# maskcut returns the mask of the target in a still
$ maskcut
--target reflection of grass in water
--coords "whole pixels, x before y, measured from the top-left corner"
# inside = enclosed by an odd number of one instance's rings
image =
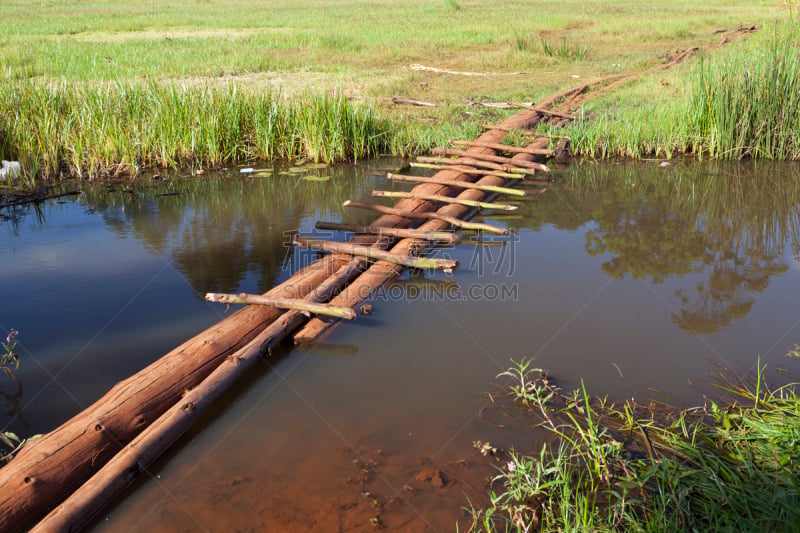
[[[800,491],[796,480],[800,472],[796,454],[797,435],[800,430],[800,398],[793,383],[772,391],[764,389],[764,367],[759,366],[755,380],[721,381],[721,388],[729,397],[721,404],[708,400],[703,406],[682,410],[662,405],[641,406],[629,400],[620,405],[587,395],[585,389],[564,395],[540,369],[531,368],[530,361],[523,361],[500,375],[512,379],[509,388],[512,397],[540,420],[539,425],[555,438],[534,457],[510,451],[505,468],[494,478],[487,509],[471,509],[474,521],[471,530],[675,531],[679,530],[794,531],[800,520]]]
[[[122,236],[132,236],[143,242],[147,249],[170,256],[175,266],[183,273],[198,292],[237,292],[245,289],[240,285],[244,280],[254,279],[258,290],[270,288],[281,270],[293,270],[306,260],[305,254],[296,255],[290,245],[291,235],[308,215],[317,218],[337,218],[344,200],[360,197],[370,179],[359,177],[350,165],[308,170],[309,175],[324,173],[332,178],[327,181],[304,180],[300,174],[283,177],[256,178],[242,177],[239,173],[192,179],[176,178],[153,184],[144,184],[130,188],[126,185],[112,192],[100,187],[87,187],[83,202],[103,217],[110,230]],[[246,291],[253,292],[254,288],[251,284]]]
[[[757,294],[766,290],[773,278],[789,270],[785,254],[787,246],[800,250],[800,191],[796,166],[763,164],[749,170],[737,165],[693,165],[662,170],[655,165],[643,166],[580,165],[572,168],[568,177],[534,204],[521,204],[521,211],[527,212],[526,224],[536,228],[547,222],[572,231],[584,227],[587,254],[602,259],[601,270],[610,277],[621,280],[627,276],[659,283],[668,278],[686,278],[688,286],[674,291],[679,309],[671,318],[681,327],[693,333],[710,333],[725,327],[748,313]]]

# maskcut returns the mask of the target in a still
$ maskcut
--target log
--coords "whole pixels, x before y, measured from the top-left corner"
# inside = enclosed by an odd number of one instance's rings
[[[442,221],[459,228],[480,231],[485,231],[498,234],[509,234],[508,229],[490,225],[469,222],[453,217],[431,212],[412,212],[361,202],[348,200],[342,204],[347,207],[354,207],[371,210],[389,215],[393,215],[401,217],[417,219],[434,219]]]
[[[517,210],[516,206],[459,198],[455,198],[439,195],[416,194],[411,192],[374,190],[371,196],[378,197],[401,198],[417,198],[436,202],[447,203],[452,203],[484,209],[496,209],[508,211]]]
[[[354,307],[367,298],[379,287],[399,275],[402,270],[395,265],[378,262],[371,267],[330,302],[334,304]],[[309,321],[294,337],[295,344],[317,341],[336,323],[315,318]],[[505,121],[501,126],[512,129],[535,125],[540,116],[533,112],[526,112],[514,116]],[[439,214],[466,217],[470,210],[465,206],[450,204],[438,210]],[[505,136],[501,129],[489,131],[477,140],[488,142],[499,142]],[[426,222],[417,229],[438,230],[446,228],[442,220],[434,219]],[[505,183],[503,179],[495,176],[485,176],[476,183],[491,185],[501,185]],[[459,195],[475,199],[482,199],[487,195],[482,191],[467,189]],[[405,240],[392,247],[391,252],[402,253],[411,244]],[[548,140],[542,139],[533,143],[530,148],[543,148]],[[514,158],[534,158],[529,154],[519,154]],[[444,171],[440,177],[445,179],[451,171]],[[474,150],[486,150],[478,147]]]
[[[512,159],[507,157],[490,154],[482,154],[478,155],[464,150],[454,149],[440,149],[438,148],[431,151],[435,154],[439,155],[463,157],[468,157],[484,161],[492,162],[504,165],[512,165],[518,167],[549,172],[550,170],[547,166],[541,163],[521,160],[512,161]]]
[[[116,496],[128,486],[196,421],[205,410],[252,367],[262,355],[271,351],[292,331],[301,325],[305,319],[301,311],[294,310],[284,314],[245,345],[227,358],[207,377],[170,408],[111,459],[107,464],[39,523],[33,531],[37,532],[62,531],[76,531],[84,526]],[[366,262],[357,259],[345,264],[303,300],[309,303],[325,301],[364,269]]]
[[[478,167],[486,168],[518,175],[516,179],[523,179],[522,175],[526,174],[531,175],[535,174],[535,169],[523,168],[513,166],[505,164],[501,164],[469,157],[455,158],[456,159],[439,157],[421,156],[417,157],[418,162],[451,165],[468,165]]]
[[[488,185],[482,185],[464,181],[457,181],[432,177],[424,177],[401,175],[388,172],[387,176],[390,180],[406,182],[427,183],[433,183],[443,185],[450,187],[467,188],[500,194],[523,197],[528,193],[518,189]]]
[[[525,147],[520,147],[505,145],[501,143],[491,143],[476,141],[454,140],[452,144],[470,147],[480,147],[489,148],[494,150],[503,151],[511,153],[527,153],[533,155],[553,156],[554,151],[549,149],[533,149]]]
[[[355,255],[388,262],[413,268],[428,270],[441,270],[450,273],[458,266],[458,261],[397,254],[374,248],[346,243],[335,242],[316,239],[310,239],[296,236],[294,241],[296,245],[311,249]]]
[[[489,170],[477,169],[464,165],[438,164],[419,162],[409,162],[409,166],[417,168],[421,168],[441,170],[449,170],[470,175],[488,175],[513,179],[523,179],[523,175],[519,173],[514,173]],[[443,161],[451,161],[441,158],[426,158],[424,159]]]
[[[227,357],[243,347],[268,325],[281,315],[280,311],[265,307],[250,307],[240,310],[184,343],[131,377],[119,383],[92,405],[56,429],[27,444],[13,460],[0,469],[0,531],[17,531],[27,529],[59,503],[73,490],[83,483],[127,443],[180,399],[185,390],[193,388],[212,372]],[[346,256],[326,258],[293,275],[289,280],[267,292],[268,297],[302,298],[349,260]]]
[[[292,309],[310,313],[351,320],[356,318],[356,312],[350,308],[338,306],[334,306],[322,303],[310,302],[304,299],[295,299],[275,298],[243,293],[237,295],[233,294],[215,293],[207,293],[204,298],[210,302],[230,304],[259,305],[269,306],[281,309]]]
[[[451,231],[446,231],[434,232],[403,228],[393,228],[370,226],[322,221],[318,221],[315,226],[317,229],[326,230],[348,231],[353,233],[368,234],[372,234],[380,236],[385,236],[426,240],[435,243],[457,244],[460,240],[459,236],[455,233]]]

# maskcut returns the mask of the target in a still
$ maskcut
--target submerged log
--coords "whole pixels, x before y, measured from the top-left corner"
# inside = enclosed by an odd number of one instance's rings
[[[374,248],[352,244],[305,238],[297,236],[294,244],[308,248],[325,251],[343,253],[385,261],[413,268],[428,270],[441,270],[450,273],[458,266],[458,261],[414,256],[393,253]]]
[[[292,309],[304,312],[351,320],[356,318],[356,312],[350,308],[321,303],[311,302],[304,299],[296,299],[276,298],[243,293],[239,294],[207,293],[204,298],[210,302],[230,304],[257,305],[269,306],[281,309]]]
[[[185,390],[193,388],[212,372],[223,360],[243,347],[268,325],[281,315],[280,311],[266,307],[250,307],[240,310],[176,348],[139,372],[114,386],[107,394],[58,428],[27,444],[13,460],[0,469],[0,531],[17,531],[27,529],[58,504],[72,491],[85,481],[139,433],[180,399]],[[299,272],[284,283],[267,292],[268,297],[302,298],[349,260],[345,257],[330,257]]]
[[[386,236],[427,240],[431,242],[438,243],[456,244],[461,241],[459,237],[455,232],[449,231],[441,231],[435,232],[404,228],[393,228],[373,226],[366,226],[355,224],[339,223],[322,221],[318,221],[315,226],[317,229],[326,230],[348,231],[353,233],[370,234],[381,236]]]
[[[377,197],[402,198],[415,198],[443,203],[451,203],[484,209],[496,209],[508,211],[517,210],[516,206],[459,198],[455,198],[439,195],[416,194],[411,192],[374,190],[371,195]]]
[[[505,195],[524,197],[527,193],[521,190],[512,188],[488,185],[484,185],[463,181],[457,181],[432,177],[424,177],[403,175],[388,173],[387,176],[390,180],[406,182],[431,183],[459,188],[468,188]]]
[[[130,484],[195,422],[213,401],[217,399],[247,371],[262,355],[271,351],[292,331],[299,327],[305,319],[301,311],[291,311],[283,315],[237,351],[229,356],[207,377],[164,413],[67,499],[40,522],[33,531],[38,532],[61,531],[74,531],[84,526],[104,507]],[[356,259],[343,266],[303,300],[309,303],[325,301],[363,270],[366,262]]]

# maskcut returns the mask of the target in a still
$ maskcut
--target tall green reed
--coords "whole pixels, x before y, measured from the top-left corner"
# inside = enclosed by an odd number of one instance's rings
[[[727,158],[751,157],[777,159],[800,159],[800,138],[797,133],[800,127],[800,48],[797,43],[798,33],[794,25],[784,24],[777,27],[771,36],[762,36],[758,47],[733,54],[720,61],[701,60],[690,101],[690,115],[694,121],[694,128],[701,141],[700,148],[713,156]]]
[[[323,95],[309,94],[298,100],[289,100],[276,93],[246,90],[235,85],[221,87],[150,83],[112,82],[91,86],[69,87],[65,82],[46,84],[26,81],[0,85],[0,157],[20,160],[26,175],[49,179],[65,175],[91,178],[112,174],[135,174],[144,167],[175,167],[188,165],[217,166],[254,160],[287,159],[302,157],[327,162],[369,157],[396,148],[393,125],[366,107],[352,104],[340,93]]]

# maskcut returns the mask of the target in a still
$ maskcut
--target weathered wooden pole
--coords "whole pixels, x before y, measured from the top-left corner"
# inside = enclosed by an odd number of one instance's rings
[[[87,523],[118,494],[123,490],[193,424],[212,402],[218,398],[264,354],[268,353],[305,320],[302,311],[296,310],[284,314],[237,351],[229,356],[207,377],[164,413],[118,453],[100,470],[34,528],[34,532],[67,531],[76,531]],[[356,259],[343,266],[303,299],[309,303],[318,303],[327,300],[335,291],[339,290],[365,267],[366,262]]]
[[[411,192],[374,190],[371,195],[377,197],[400,198],[416,198],[424,200],[428,200],[436,202],[458,204],[470,207],[474,207],[482,209],[495,209],[507,211],[512,211],[519,208],[508,204],[501,204],[461,198],[455,198],[442,195],[420,194]]]
[[[405,228],[391,228],[376,226],[366,226],[355,224],[319,221],[315,225],[316,229],[326,230],[347,231],[353,233],[369,234],[394,237],[419,239],[450,244],[455,244],[461,241],[459,237],[454,231],[428,232]]]
[[[416,168],[421,168],[439,170],[450,170],[458,172],[462,174],[471,175],[490,175],[514,179],[523,179],[524,176],[520,173],[515,173],[492,170],[476,169],[464,164],[447,164],[427,163],[421,162],[423,158],[418,158],[417,162],[409,162],[409,166]],[[425,158],[428,160],[432,160],[444,162],[449,162],[454,160],[440,158]]]
[[[342,253],[357,256],[361,256],[377,260],[385,261],[412,268],[428,270],[441,270],[450,273],[458,266],[458,261],[399,254],[365,246],[314,239],[310,239],[296,236],[294,241],[296,245],[317,250]]]
[[[346,207],[355,207],[370,210],[389,215],[412,219],[419,219],[428,220],[433,219],[440,220],[446,223],[442,228],[446,228],[450,225],[460,228],[478,231],[484,231],[499,234],[508,234],[508,229],[488,224],[465,221],[455,217],[442,214],[438,212],[422,211],[423,212],[408,211],[379,205],[356,201],[347,200],[342,205]],[[420,199],[413,198],[415,201]]]
[[[456,149],[434,149],[432,153],[448,156],[469,157],[484,161],[492,162],[500,164],[511,165],[546,172],[550,171],[549,167],[541,163],[523,160],[519,158],[514,159],[503,156],[499,156],[492,154],[477,154],[468,151]]]
[[[56,429],[27,444],[13,460],[0,469],[0,531],[18,531],[27,529],[78,487],[138,434],[180,399],[185,390],[195,387],[227,357],[243,347],[280,315],[281,311],[272,308],[251,306],[236,312],[173,350],[136,374],[119,383],[92,405]],[[268,297],[302,298],[350,259],[345,257],[331,256],[300,271],[284,283],[267,292]]]
[[[308,301],[305,299],[297,299],[275,298],[244,293],[236,294],[212,293],[207,293],[204,298],[210,302],[230,304],[257,305],[269,306],[281,309],[292,309],[304,312],[329,316],[337,318],[342,318],[350,320],[355,319],[357,315],[353,309],[321,303]]]
[[[498,194],[523,197],[528,194],[523,190],[506,187],[487,185],[482,185],[474,183],[462,181],[456,181],[431,177],[425,177],[395,174],[393,173],[388,173],[387,176],[390,180],[403,182],[424,183],[429,183],[458,188],[470,188]]]

